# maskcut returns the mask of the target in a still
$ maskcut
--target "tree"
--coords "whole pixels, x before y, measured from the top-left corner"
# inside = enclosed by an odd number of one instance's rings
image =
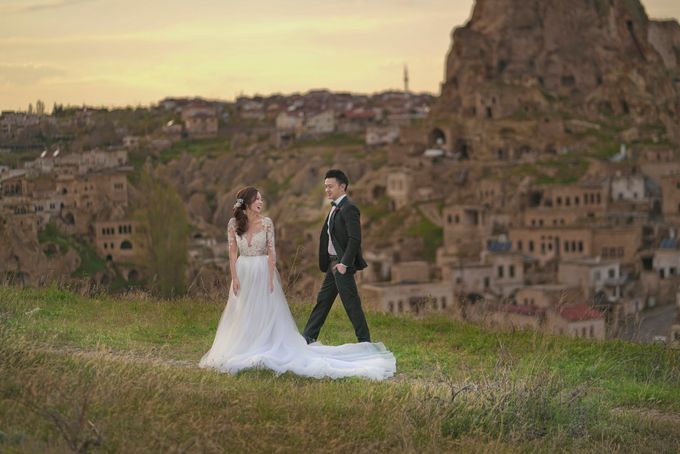
[[[27,114],[30,115],[34,114],[33,113],[33,107],[32,103],[29,103]]]
[[[174,297],[183,295],[186,291],[186,272],[188,264],[188,240],[189,228],[187,215],[182,201],[176,190],[158,178],[152,175],[152,170],[145,165],[140,178],[140,196],[138,206],[135,212],[135,217],[142,227],[141,232],[143,242],[146,246],[144,261],[149,275],[149,287],[152,292],[164,297]]]
[[[45,114],[45,104],[43,101],[39,100],[37,100],[35,110],[37,115],[41,116]]]

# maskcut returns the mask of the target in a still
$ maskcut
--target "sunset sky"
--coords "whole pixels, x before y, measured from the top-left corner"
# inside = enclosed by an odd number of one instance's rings
[[[119,106],[149,104],[168,96],[199,96],[229,100],[238,95],[285,93],[320,88],[368,93],[402,86],[402,67],[408,65],[412,90],[437,93],[443,76],[444,58],[450,44],[450,31],[468,19],[474,0],[293,0],[283,1],[259,0],[0,0],[0,110],[26,109],[29,103],[41,98],[50,109],[53,103]],[[680,17],[680,0],[648,0],[643,3],[652,18]]]

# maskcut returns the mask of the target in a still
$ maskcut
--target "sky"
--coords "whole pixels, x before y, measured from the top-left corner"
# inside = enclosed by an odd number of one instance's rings
[[[408,66],[411,90],[437,93],[444,74],[444,62],[453,28],[466,22],[472,12],[473,0],[149,0],[0,0],[0,110],[24,110],[38,99],[44,101],[49,109],[53,103],[104,106],[148,105],[168,96],[200,96],[213,99],[232,100],[239,95],[303,92],[318,88],[365,93],[403,88],[403,67]],[[651,18],[680,18],[680,0],[645,0],[644,5]]]

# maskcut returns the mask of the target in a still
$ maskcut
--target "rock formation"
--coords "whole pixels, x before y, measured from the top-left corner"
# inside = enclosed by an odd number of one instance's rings
[[[561,148],[579,149],[583,144],[596,145],[596,140],[587,141],[570,123],[575,119],[591,121],[606,131],[615,123],[610,141],[621,140],[620,130],[636,129],[628,136],[644,142],[680,142],[680,27],[676,21],[651,22],[639,0],[478,0],[469,23],[453,31],[453,43],[446,59],[445,78],[441,88],[441,95],[429,119],[428,140],[431,146],[440,144],[460,158],[510,160],[534,153],[553,152]]]

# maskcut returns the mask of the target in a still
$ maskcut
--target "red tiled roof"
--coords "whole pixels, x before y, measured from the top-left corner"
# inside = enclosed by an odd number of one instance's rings
[[[559,313],[562,317],[571,322],[586,320],[597,319],[604,318],[603,314],[587,306],[586,304],[581,303],[561,307],[559,310]]]
[[[353,111],[349,111],[344,113],[343,116],[348,119],[371,119],[375,117],[375,113],[372,111],[364,111],[357,110]]]

